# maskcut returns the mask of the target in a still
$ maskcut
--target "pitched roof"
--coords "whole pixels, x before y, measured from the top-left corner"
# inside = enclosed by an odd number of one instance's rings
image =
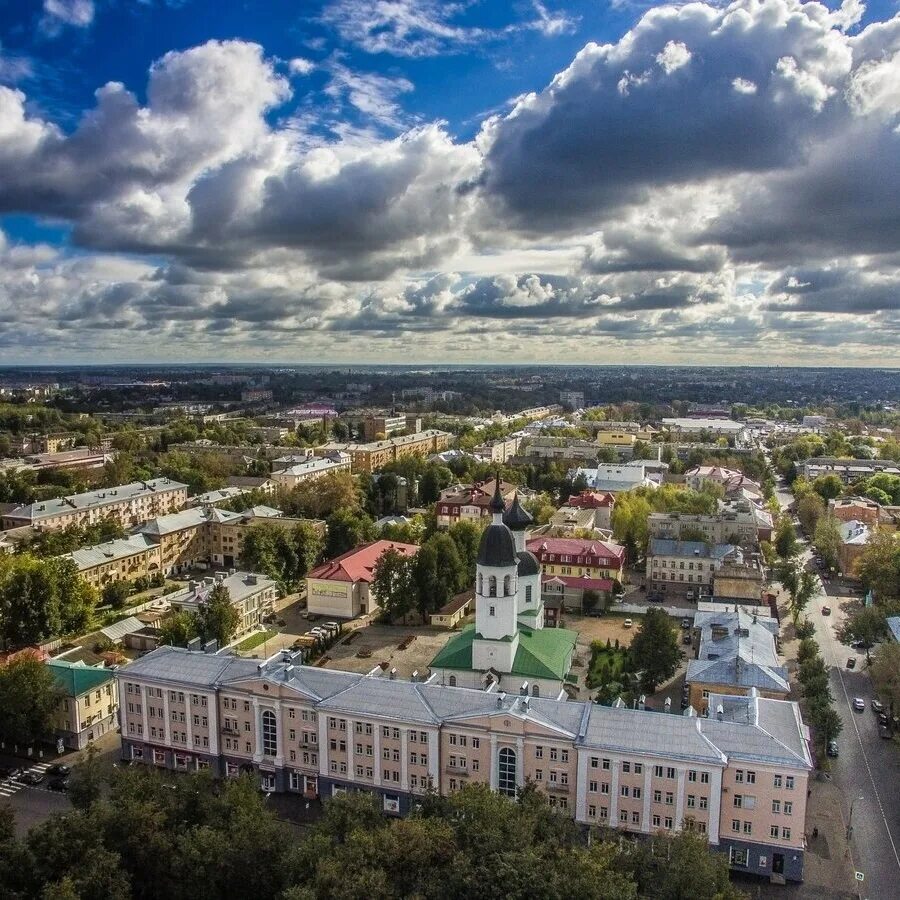
[[[614,586],[612,580],[592,578],[586,575],[580,576],[562,576],[555,575],[551,576],[545,576],[541,579],[543,584],[554,583],[560,583],[570,588],[587,590],[608,591],[612,591]]]
[[[605,556],[617,558],[624,558],[624,547],[617,544],[605,542],[593,539],[537,537],[528,541],[526,545],[528,550],[537,554],[546,553],[575,556]]]
[[[655,556],[697,557],[704,558],[721,559],[737,548],[730,544],[721,544],[709,545],[702,541],[683,541],[661,538],[652,538],[649,543],[648,555]]]
[[[77,550],[65,555],[74,561],[79,571],[84,571],[90,568],[130,557],[158,545],[143,534],[137,534],[124,539],[116,539]]]
[[[208,522],[233,523],[238,521],[242,518],[242,514],[223,510],[213,507],[206,506],[187,509],[183,511],[152,519],[143,524],[139,530],[141,534],[156,535],[168,534],[194,527],[198,527]]]
[[[392,549],[407,557],[414,556],[420,548],[416,545],[382,540],[378,540],[358,547],[320,565],[308,573],[307,578],[349,582],[353,583],[360,581],[371,582],[375,565],[383,553]]]
[[[76,697],[100,687],[113,679],[115,674],[111,669],[87,666],[81,662],[68,662],[60,660],[46,662],[57,683],[68,696]]]

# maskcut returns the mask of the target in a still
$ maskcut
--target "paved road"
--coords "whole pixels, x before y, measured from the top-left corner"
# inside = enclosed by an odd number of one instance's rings
[[[900,754],[894,742],[879,739],[876,717],[870,707],[874,695],[870,678],[865,671],[865,653],[859,653],[840,643],[835,634],[844,616],[845,609],[857,599],[847,595],[838,584],[821,585],[807,612],[816,627],[816,637],[829,674],[831,689],[843,726],[839,743],[839,757],[832,761],[831,774],[844,799],[842,813],[846,828],[852,827],[850,844],[854,870],[863,873],[864,880],[858,884],[860,897],[879,900],[900,895],[900,806],[897,802],[897,789],[900,784]],[[780,485],[776,489],[776,496],[783,510],[793,499],[792,494]],[[865,700],[866,710],[855,713],[851,704],[855,696]],[[807,545],[801,557],[811,569],[811,552]],[[855,669],[849,670],[845,666],[850,657],[856,658]],[[830,615],[822,615],[824,605],[831,609]]]
[[[14,811],[16,831],[20,837],[24,836],[30,828],[44,821],[52,815],[69,811],[72,807],[66,795],[47,789],[46,784],[35,786],[26,785],[16,780],[7,779],[0,781],[0,803],[8,803]],[[30,772],[44,773],[51,763],[40,763],[29,765],[20,761],[14,761]]]

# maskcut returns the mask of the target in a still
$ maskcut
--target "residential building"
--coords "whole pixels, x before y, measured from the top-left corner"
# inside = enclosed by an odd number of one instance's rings
[[[579,494],[570,496],[563,508],[572,508],[582,510],[589,509],[594,511],[594,527],[609,530],[611,526],[611,516],[615,503],[615,495],[608,492],[589,490],[583,490]]]
[[[247,769],[258,773],[264,790],[292,793],[301,798],[328,797],[350,789],[371,791],[386,814],[405,815],[429,789],[448,796],[465,784],[480,783],[512,798],[528,782],[546,795],[551,806],[583,825],[603,825],[631,834],[676,833],[685,827],[704,836],[711,848],[726,855],[733,870],[792,882],[803,880],[807,787],[812,761],[798,704],[759,696],[709,697],[714,716],[681,715],[525,695],[525,686],[513,693],[452,687],[433,677],[424,683],[381,677],[377,667],[369,676],[297,665],[297,656],[286,651],[264,662],[163,646],[120,670],[122,759],[183,771],[209,769],[216,777],[236,777]]]
[[[662,426],[674,434],[697,434],[703,432],[708,432],[720,436],[739,437],[746,427],[744,423],[725,418],[678,417],[674,418],[662,418]]]
[[[454,485],[442,490],[435,506],[436,517],[438,527],[445,528],[460,521],[472,521],[479,522],[491,516],[490,506],[494,484],[493,480],[488,479],[468,486]],[[501,495],[505,503],[510,503],[516,492],[516,485],[508,482],[501,482],[500,487]]]
[[[728,543],[749,548],[757,548],[760,540],[771,540],[773,524],[771,514],[767,511],[747,502],[724,504],[719,512],[712,514],[652,513],[648,518],[649,537],[678,540],[701,535],[703,540],[713,543]]]
[[[835,498],[828,501],[828,512],[842,522],[847,523],[853,521],[861,522],[874,529],[878,528],[883,518],[882,506],[877,502],[864,497],[848,497],[844,498]]]
[[[571,611],[581,614],[588,612],[600,602],[608,605],[614,595],[615,581],[604,578],[593,578],[587,575],[575,576],[543,575],[541,585],[542,597],[546,611],[552,609],[561,615],[562,611]],[[545,626],[556,627],[558,615],[545,615]],[[585,595],[593,596],[595,603],[585,602]]]
[[[867,523],[855,520],[840,523],[839,528],[841,542],[838,548],[838,556],[840,571],[846,577],[854,577],[856,562],[865,550],[871,538],[873,531]]]
[[[179,510],[187,501],[187,485],[162,477],[153,479],[20,506],[4,513],[2,517],[3,529],[9,529],[27,525],[38,526],[45,530],[57,530],[73,525],[83,526],[111,520],[127,528],[137,525],[153,517]]]
[[[699,644],[696,658],[689,662],[685,681],[689,688],[689,704],[703,714],[709,713],[709,697],[714,694],[748,695],[753,688],[763,697],[787,699],[791,691],[787,670],[778,656],[777,647],[779,625],[776,619],[761,614],[748,607],[700,603],[694,618],[694,630],[699,633]]]
[[[53,740],[61,740],[66,748],[73,750],[83,750],[91,742],[116,729],[118,722],[117,716],[118,702],[117,681],[113,670],[102,667],[87,666],[82,662],[67,662],[60,660],[49,660],[47,664],[60,692],[59,700],[52,716]]]
[[[329,474],[343,471],[349,473],[351,469],[351,458],[350,454],[338,451],[323,457],[315,457],[281,470],[273,471],[271,478],[278,488],[289,490],[303,482],[317,479]]]
[[[527,542],[527,549],[537,557],[543,576],[554,576],[608,580],[622,582],[624,578],[625,548],[615,542],[578,538],[535,537]]]
[[[540,586],[540,563],[526,547],[525,532],[533,520],[515,496],[510,507],[506,509],[498,478],[490,507],[492,522],[482,531],[476,565],[475,606],[476,621],[453,636],[431,661],[430,669],[439,682],[454,686],[483,688],[492,683],[500,690],[517,692],[524,683],[530,685],[531,696],[557,697],[566,685],[578,634],[564,629],[544,630],[544,614]]]
[[[798,474],[812,481],[821,476],[832,474],[837,475],[846,485],[870,477],[875,474],[884,473],[900,476],[900,462],[885,460],[853,459],[825,457],[815,457],[794,465]]]
[[[363,440],[371,442],[381,440],[408,432],[416,433],[421,431],[422,422],[420,417],[413,414],[395,413],[391,414],[367,416],[361,422]]]
[[[571,410],[576,410],[583,409],[585,405],[585,396],[583,391],[567,390],[560,392],[559,399],[560,404],[564,407]]]
[[[596,443],[601,447],[613,449],[618,453],[621,459],[630,459],[632,455],[634,446],[638,439],[638,437],[635,433],[622,430],[599,430],[596,435]]]
[[[712,600],[717,602],[750,605],[763,605],[766,585],[765,571],[761,553],[746,552],[740,548],[733,548],[730,552],[726,553],[712,573]]]
[[[726,557],[738,548],[730,544],[708,544],[702,541],[685,541],[651,537],[648,547],[646,562],[648,589],[654,595],[681,595],[693,600],[712,594],[713,573]]]
[[[456,628],[471,611],[475,601],[475,591],[470,589],[455,596],[435,613],[430,615],[430,622],[432,626],[452,629]]]
[[[597,491],[615,494],[628,491],[638,487],[646,487],[657,488],[661,479],[657,477],[650,477],[648,465],[645,461],[636,462],[613,465],[599,465],[595,468],[579,468],[569,473],[573,480],[584,478],[588,488]]]
[[[279,593],[277,582],[262,574],[243,571],[232,571],[205,578],[201,581],[192,580],[186,588],[166,595],[162,599],[168,601],[172,608],[194,613],[207,601],[213,589],[219,584],[228,591],[231,603],[241,617],[234,636],[239,637],[261,625],[264,619],[274,611],[274,605]]]
[[[420,548],[416,545],[379,540],[361,546],[324,563],[309,572],[306,579],[307,608],[310,613],[341,618],[354,618],[360,615],[373,613],[378,607],[370,592],[375,567],[382,554],[391,550],[408,557],[414,556]]]
[[[708,484],[714,484],[722,487],[726,496],[745,490],[749,490],[755,495],[762,497],[762,488],[758,483],[750,479],[741,472],[720,466],[695,466],[684,473],[686,487],[699,491]]]
[[[226,480],[226,487],[236,487],[241,488],[247,493],[254,492],[258,492],[272,496],[276,490],[276,484],[272,479],[267,477],[247,476],[229,476]]]
[[[116,453],[84,447],[79,447],[70,450],[42,453],[27,455],[20,459],[3,461],[3,468],[20,470],[39,471],[50,469],[63,469],[84,470],[100,468],[114,459]]]
[[[805,428],[820,429],[825,427],[827,423],[827,416],[821,415],[804,415],[801,422],[801,426]]]
[[[369,443],[345,443],[331,442],[315,449],[318,456],[326,455],[336,450],[350,454],[353,472],[370,474],[388,463],[410,456],[426,456],[447,449],[452,435],[447,432],[432,429],[396,437]]]
[[[600,448],[596,443],[581,439],[567,437],[536,435],[531,435],[522,440],[518,453],[523,459],[551,459],[592,462],[596,463]]]
[[[239,498],[248,492],[246,489],[238,487],[230,487],[226,487],[205,492],[189,498],[186,505],[188,507],[196,507],[212,505],[219,503],[224,503]]]
[[[474,454],[486,461],[501,463],[505,463],[518,453],[521,440],[521,436],[513,435],[508,437],[480,444],[473,449]]]
[[[73,560],[82,578],[100,591],[108,583],[118,581],[133,581],[139,578],[151,578],[163,569],[160,544],[143,534],[136,534],[124,539],[117,539],[71,552],[63,557]]]

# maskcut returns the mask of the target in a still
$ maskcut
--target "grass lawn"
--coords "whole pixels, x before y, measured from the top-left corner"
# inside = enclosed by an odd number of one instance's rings
[[[250,635],[233,648],[239,652],[250,651],[270,639],[276,636],[278,632],[270,631],[263,631],[261,632],[256,632]]]
[[[591,688],[598,687],[611,681],[619,681],[624,666],[627,658],[627,649],[621,647],[617,649],[613,647],[607,648],[603,642],[595,640],[592,644],[592,650],[588,673],[586,679],[587,686]]]

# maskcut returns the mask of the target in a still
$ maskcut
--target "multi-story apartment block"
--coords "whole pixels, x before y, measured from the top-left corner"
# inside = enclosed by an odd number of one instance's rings
[[[778,657],[776,641],[779,630],[778,621],[749,608],[700,603],[694,619],[694,630],[700,634],[697,656],[689,662],[685,682],[689,688],[689,704],[704,715],[709,709],[709,697],[715,695],[748,695],[754,689],[764,698],[787,699],[790,693],[787,669]]]
[[[584,409],[585,403],[585,396],[583,391],[568,390],[560,392],[559,401],[562,406],[572,410]]]
[[[728,555],[738,549],[730,544],[708,544],[702,541],[684,541],[659,538],[650,538],[646,559],[648,587],[653,594],[680,595],[693,599],[711,595],[714,571]]]
[[[526,542],[527,549],[536,556],[541,566],[543,576],[569,576],[622,581],[625,556],[625,547],[610,541],[606,542],[591,539],[536,537]]]
[[[281,489],[290,490],[302,482],[314,480],[329,474],[343,471],[349,473],[351,469],[351,457],[349,453],[336,451],[327,456],[314,457],[273,472],[270,479]]]
[[[220,573],[205,578],[201,581],[191,581],[186,588],[166,595],[162,598],[170,603],[173,609],[196,612],[202,603],[207,601],[212,590],[219,584],[228,590],[231,602],[241,617],[234,636],[243,635],[262,623],[265,617],[274,612],[274,604],[279,594],[277,582],[261,574],[242,571],[226,573]]]
[[[476,455],[487,461],[505,463],[518,453],[522,438],[516,434],[505,438],[487,442],[476,446],[473,451]]]
[[[761,540],[770,540],[773,528],[772,516],[768,511],[746,501],[739,501],[724,505],[722,510],[714,514],[651,513],[648,519],[649,537],[679,540],[688,535],[702,534],[705,540],[715,543],[728,543],[748,548],[756,548]]]
[[[350,454],[353,472],[370,474],[390,462],[410,456],[425,456],[447,449],[452,435],[447,432],[431,429],[370,443],[347,443],[331,442],[316,448],[316,456],[324,456],[335,451],[342,451]]]
[[[88,666],[81,662],[68,662],[60,660],[52,660],[47,663],[59,691],[59,698],[52,716],[52,739],[62,741],[65,747],[75,750],[84,749],[88,744],[116,728],[118,703],[117,683],[114,671],[103,667]]]
[[[2,516],[3,529],[30,525],[46,530],[57,530],[73,525],[84,526],[112,519],[127,528],[137,525],[155,516],[164,515],[181,508],[187,500],[187,485],[163,477],[129,484],[16,507]]]
[[[78,550],[65,555],[74,561],[81,576],[91,585],[100,590],[108,583],[122,580],[133,581],[139,578],[150,577],[162,571],[161,550],[160,544],[143,534],[137,534],[124,539],[118,539]]]
[[[583,826],[602,825],[639,835],[690,829],[704,835],[712,848],[727,854],[734,870],[796,881],[802,879],[807,782],[812,763],[797,704],[762,698],[754,691],[745,697],[710,696],[711,717],[697,717],[691,708],[681,715],[528,696],[526,692],[511,694],[379,677],[380,667],[365,675],[301,666],[287,650],[263,662],[162,646],[120,671],[122,758],[178,770],[210,769],[223,778],[256,771],[264,789],[314,798],[360,789],[374,792],[387,814],[405,814],[428,789],[446,795],[469,783],[481,783],[512,798],[529,781],[547,795],[550,805]]]
[[[893,475],[900,475],[900,462],[885,460],[851,459],[824,457],[814,457],[796,465],[797,472],[811,481],[822,475],[836,474],[846,485],[879,473],[885,473]]]
[[[489,479],[466,486],[454,485],[441,491],[435,510],[438,527],[447,528],[459,521],[472,521],[479,522],[487,519],[491,516],[490,505],[494,489],[494,480]],[[516,484],[501,481],[500,490],[505,503],[510,503],[517,490]]]

